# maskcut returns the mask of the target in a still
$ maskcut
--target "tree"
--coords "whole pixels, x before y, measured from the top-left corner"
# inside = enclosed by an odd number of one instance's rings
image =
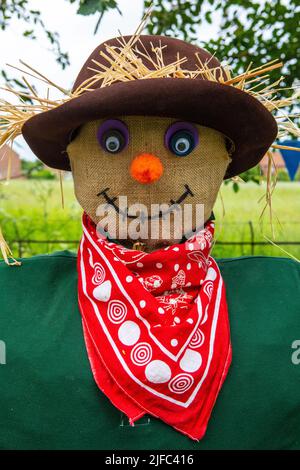
[[[8,28],[12,19],[16,18],[23,21],[27,27],[24,29],[23,35],[31,39],[36,39],[37,29],[40,29],[46,36],[48,40],[52,45],[53,52],[55,53],[57,62],[64,68],[69,64],[69,60],[68,53],[61,50],[58,33],[49,30],[41,17],[41,11],[30,9],[28,4],[28,0],[2,0],[0,3],[0,29],[5,30]]]
[[[36,39],[38,28],[43,33],[51,44],[58,63],[64,68],[69,65],[69,57],[67,52],[63,52],[61,48],[58,33],[49,30],[41,16],[41,11],[30,9],[28,0],[2,0],[0,3],[0,29],[4,30],[8,28],[12,19],[16,18],[23,21],[28,27],[25,28],[23,35],[31,39]],[[94,32],[96,33],[105,12],[115,9],[121,14],[116,0],[65,0],[72,4],[75,3],[78,5],[77,13],[82,15],[99,14],[99,17]]]
[[[81,0],[79,3],[79,7],[76,13],[83,15],[89,15],[98,13],[99,16],[95,27],[94,34],[97,32],[104,14],[111,9],[116,9],[121,15],[121,12],[117,4],[117,0]],[[71,3],[77,2],[79,0],[70,0]]]
[[[272,71],[272,78],[275,82],[283,74],[282,88],[294,86],[297,79],[300,75],[300,63],[296,61],[300,54],[300,7],[299,0],[188,0],[144,0],[145,11],[152,5],[152,16],[147,28],[149,33],[156,34],[172,35],[195,43],[216,53],[217,57],[224,59],[231,65],[233,72],[238,73],[246,69],[250,62],[255,66],[276,59],[284,61],[284,68]],[[0,4],[0,29],[5,30],[9,25],[11,20],[16,17],[25,22],[28,26],[24,31],[24,36],[35,39],[39,28],[51,43],[57,61],[63,68],[69,65],[68,53],[61,50],[58,33],[50,31],[41,17],[40,11],[29,9],[28,0],[2,0]],[[96,32],[105,13],[114,9],[120,12],[117,0],[64,0],[78,5],[77,13],[83,15],[98,15],[95,27]],[[220,30],[217,39],[199,42],[198,37],[199,28],[216,20],[217,17],[221,18]],[[290,94],[290,90],[282,90],[282,96]]]
[[[187,0],[145,0],[145,8],[153,4],[152,21],[148,26],[148,31],[152,34],[161,34],[170,35],[194,42],[214,53],[220,59],[224,59],[231,65],[233,72],[239,73],[245,70],[252,61],[254,67],[275,59],[280,59],[284,64],[283,70],[277,69],[272,72],[272,82],[283,76],[282,87],[293,87],[300,76],[300,64],[297,60],[300,54],[300,7],[299,0],[269,0],[265,1],[255,0]],[[220,27],[217,39],[198,42],[198,32],[200,27],[206,24],[211,24],[218,14],[221,19]],[[280,93],[283,96],[292,94],[290,90],[284,90]]]
[[[55,173],[46,168],[44,164],[40,161],[39,160],[33,161],[21,160],[22,170],[22,171],[24,175],[28,179],[55,179]]]
[[[63,69],[70,65],[68,52],[63,51],[61,48],[59,35],[56,31],[52,31],[48,29],[45,22],[42,18],[39,10],[30,9],[28,0],[1,0],[0,5],[0,29],[4,31],[9,27],[12,19],[16,18],[24,22],[26,26],[22,36],[35,40],[40,31],[45,35],[52,46],[52,49],[57,61]],[[64,0],[69,2],[78,4],[77,13],[83,15],[95,14],[98,13],[99,17],[94,32],[96,33],[105,12],[112,9],[116,9],[121,13],[115,0]],[[12,86],[16,85],[20,88],[26,89],[24,84],[13,77],[8,76],[7,72],[1,69],[1,74],[5,81]]]

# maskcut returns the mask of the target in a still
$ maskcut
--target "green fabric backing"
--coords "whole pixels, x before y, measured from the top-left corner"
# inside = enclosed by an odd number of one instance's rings
[[[292,363],[292,342],[300,338],[300,264],[288,259],[258,257],[220,260],[219,264],[226,285],[233,346],[233,361],[227,378],[218,398],[204,439],[197,443],[182,435],[158,420],[151,418],[149,423],[145,418],[134,427],[130,427],[127,420],[98,389],[94,382],[86,354],[77,302],[76,283],[76,256],[66,251],[47,256],[39,256],[24,260],[21,268],[8,267],[0,262],[0,339],[6,343],[6,365],[0,365],[0,449],[165,449],[300,449],[300,366]]]

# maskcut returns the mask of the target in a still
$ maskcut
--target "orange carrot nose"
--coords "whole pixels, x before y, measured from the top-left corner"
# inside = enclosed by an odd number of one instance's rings
[[[163,164],[159,158],[151,154],[143,153],[134,158],[130,166],[130,173],[133,178],[140,183],[145,184],[149,184],[159,180],[163,173]]]

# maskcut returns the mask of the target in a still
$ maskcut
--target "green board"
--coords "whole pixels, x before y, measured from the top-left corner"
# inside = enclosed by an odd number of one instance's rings
[[[94,382],[86,354],[77,302],[76,283],[76,257],[67,251],[48,256],[39,256],[24,260],[21,268],[8,267],[0,262],[0,337],[3,363],[6,349],[6,364],[0,364],[0,449],[165,449],[300,449],[300,364],[292,361],[292,343],[300,338],[300,264],[288,259],[259,257],[220,260],[219,264],[226,286],[231,325],[233,352],[233,363],[217,401],[204,439],[198,443],[190,440],[155,418],[144,419],[131,428],[127,420],[98,389]]]

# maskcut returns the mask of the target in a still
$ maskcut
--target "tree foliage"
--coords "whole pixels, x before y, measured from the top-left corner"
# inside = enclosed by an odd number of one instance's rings
[[[247,68],[251,61],[255,67],[274,59],[280,59],[284,64],[283,69],[272,71],[272,80],[276,80],[283,75],[282,87],[292,87],[300,76],[300,64],[297,60],[300,55],[300,0],[205,0],[152,0],[145,0],[145,9],[152,5],[152,20],[148,27],[148,31],[152,34],[161,34],[175,36],[195,43],[216,54],[219,59],[230,64],[235,73],[239,73]],[[198,40],[199,32],[202,27],[217,20],[220,24],[217,39]],[[290,94],[289,90],[284,90],[281,95]]]
[[[42,19],[40,11],[29,8],[28,0],[0,0],[0,29],[4,31],[9,27],[12,19],[16,18],[24,22],[25,28],[22,36],[32,39],[37,39],[38,29],[42,32],[51,45],[57,61],[61,65],[62,69],[69,65],[69,57],[67,52],[62,51],[59,39],[59,34],[48,29],[43,19]]]
[[[83,15],[91,15],[96,13],[100,14],[99,15],[95,28],[94,33],[95,35],[99,27],[104,14],[110,10],[115,9],[121,14],[121,12],[117,4],[117,0],[80,0],[78,9],[76,13]],[[70,0],[71,3],[78,3],[78,0]]]
[[[21,160],[22,170],[22,171],[24,175],[28,179],[55,179],[55,173],[46,168],[44,164],[40,161],[39,160],[33,161]]]
[[[36,41],[39,31],[43,34],[51,45],[52,49],[57,61],[63,69],[70,65],[68,52],[62,51],[60,43],[60,38],[58,33],[47,28],[46,23],[42,18],[41,11],[30,8],[28,0],[0,0],[0,28],[3,32],[10,26],[11,20],[16,19],[24,22],[24,27],[23,36]],[[64,0],[72,4],[77,4],[77,14],[86,15],[99,14],[94,33],[96,33],[103,17],[106,12],[115,9],[121,14],[116,0]],[[9,78],[1,72],[5,79]],[[11,83],[16,80],[10,79]]]
[[[277,58],[284,62],[283,70],[276,70],[271,73],[275,82],[282,74],[284,78],[282,87],[292,87],[300,75],[300,63],[296,61],[300,54],[300,5],[299,0],[191,0],[144,0],[145,11],[152,4],[152,16],[147,28],[149,33],[175,36],[195,43],[206,48],[231,65],[234,72],[239,73],[247,68],[250,62],[257,66]],[[50,42],[58,62],[63,68],[70,64],[67,52],[63,52],[61,48],[58,33],[49,30],[39,10],[29,9],[29,0],[1,0],[0,5],[0,29],[5,30],[13,18],[17,18],[25,23],[26,27],[23,33],[25,37],[36,39],[39,28]],[[95,25],[95,33],[105,13],[111,10],[116,10],[120,13],[117,0],[63,0],[77,5],[77,13],[81,15],[98,15]],[[220,25],[217,39],[208,39],[204,41],[199,41],[199,32],[201,28],[216,21]]]

